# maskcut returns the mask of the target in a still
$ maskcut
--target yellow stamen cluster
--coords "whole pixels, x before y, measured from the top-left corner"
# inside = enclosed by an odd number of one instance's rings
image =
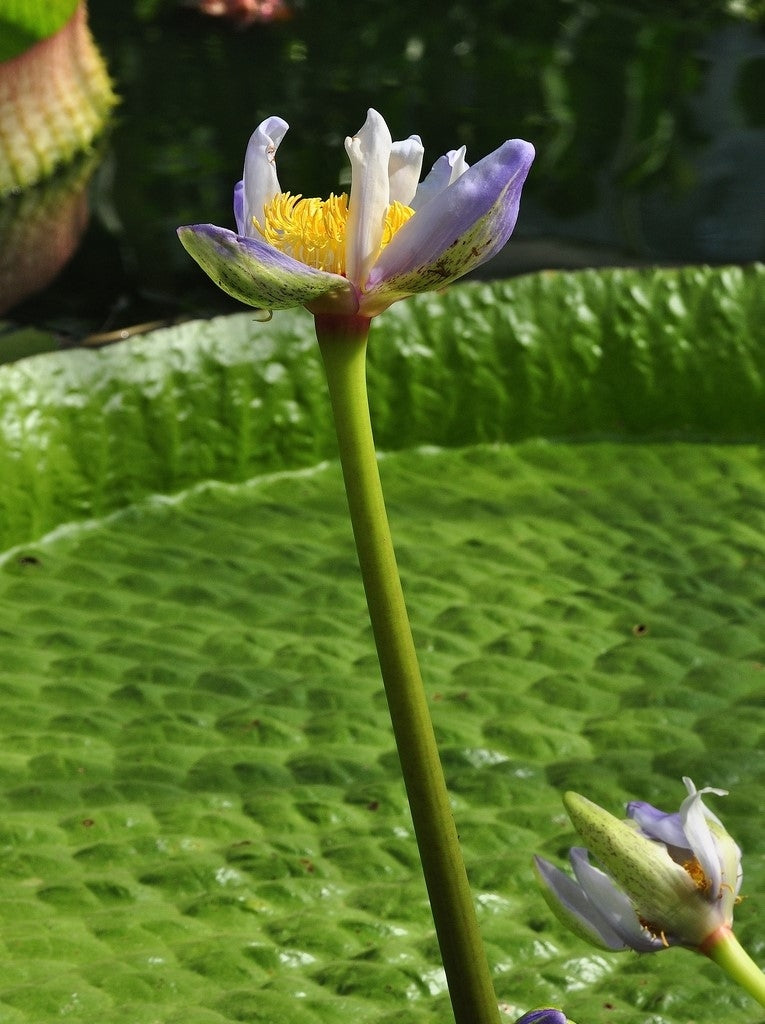
[[[330,195],[328,199],[307,198],[287,192],[279,194],[265,205],[262,223],[253,217],[253,223],[266,242],[295,259],[316,269],[345,275],[346,230],[349,211],[347,194]],[[385,247],[400,228],[415,212],[397,201],[387,208],[381,245],[381,249]]]
[[[694,857],[682,863],[682,868],[687,872],[694,883],[697,889],[701,894],[705,895],[709,892],[711,884],[698,860]],[[660,939],[662,943],[665,947],[670,946],[664,931],[642,916],[638,915],[638,919],[642,927],[656,938]]]
[[[653,937],[660,940],[665,948],[669,948],[670,944],[666,936],[665,931],[659,928],[640,915],[638,915],[638,919],[641,926]]]
[[[699,891],[705,894],[709,891],[711,884],[704,872],[699,862],[695,857],[684,862],[682,866],[690,876]]]

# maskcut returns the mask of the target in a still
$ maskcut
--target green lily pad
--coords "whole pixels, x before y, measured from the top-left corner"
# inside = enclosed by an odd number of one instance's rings
[[[244,316],[175,328],[101,352],[53,352],[0,368],[4,551],[0,565],[0,852],[0,938],[5,953],[0,1020],[99,1022],[332,1022],[349,1019],[388,1024],[448,1019],[450,1014],[371,640],[309,318],[298,313],[262,325]],[[370,376],[390,516],[439,742],[497,989],[511,1019],[532,1006],[558,1004],[579,1022],[734,1023],[757,1009],[708,962],[678,949],[643,958],[589,950],[556,923],[534,888],[529,856],[536,851],[558,861],[573,839],[559,796],[574,787],[614,811],[635,796],[675,810],[684,794],[681,775],[732,791],[713,805],[744,849],[745,901],[737,910],[737,932],[756,959],[764,954],[754,921],[764,883],[761,824],[765,568],[765,482],[758,406],[763,320],[756,315],[762,270],[735,270],[540,276],[499,285],[464,286],[389,310],[374,327]],[[688,315],[673,336],[660,334],[660,295],[681,295]],[[639,284],[649,298],[629,332],[608,317]],[[703,388],[737,395],[737,407],[705,404]],[[702,310],[707,333],[697,347],[691,313]],[[569,340],[580,319],[589,333],[578,349]]]

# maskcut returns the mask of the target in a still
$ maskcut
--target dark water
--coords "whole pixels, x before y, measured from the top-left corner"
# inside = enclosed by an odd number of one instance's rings
[[[233,227],[230,200],[250,132],[263,117],[277,112],[292,126],[278,153],[282,188],[320,196],[347,183],[343,138],[361,126],[368,106],[381,110],[396,138],[418,132],[426,145],[426,168],[444,151],[466,143],[471,163],[509,137],[526,137],[538,147],[514,239],[483,276],[515,274],[538,268],[660,262],[744,262],[765,257],[765,37],[762,20],[732,16],[723,3],[603,2],[596,0],[467,3],[295,2],[287,20],[242,28],[167,0],[90,0],[90,23],[122,97],[89,188],[90,220],[81,247],[54,284],[6,315],[18,322],[50,326],[70,338],[144,321],[234,308],[193,264],[174,237],[177,224],[207,220]]]

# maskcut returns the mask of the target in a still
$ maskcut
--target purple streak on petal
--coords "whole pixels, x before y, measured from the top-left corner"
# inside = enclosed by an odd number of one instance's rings
[[[546,1008],[529,1011],[516,1021],[515,1024],[567,1024],[567,1017],[561,1010],[554,1008]]]
[[[511,140],[473,166],[446,189],[436,196],[402,227],[382,253],[370,275],[368,286],[372,287],[387,277],[409,272],[435,259],[449,248],[502,199],[502,214],[489,252],[492,256],[509,237],[517,218],[522,187],[534,156],[533,146],[521,140]]]
[[[240,301],[252,306],[270,309],[283,309],[301,305],[331,296],[339,298],[342,312],[356,312],[357,301],[349,282],[343,277],[311,268],[260,240],[240,236],[229,230],[210,224],[199,224],[180,227],[178,233],[181,242],[193,258],[220,288]]]
[[[609,926],[624,944],[639,952],[651,952],[664,948],[660,939],[654,937],[641,926],[636,913],[625,893],[617,887],[608,875],[590,863],[587,851],[581,848],[573,848],[570,852],[570,859],[577,880],[587,897],[598,910]]]
[[[244,193],[244,181],[240,180],[234,187],[233,200],[233,206],[235,222],[237,227],[237,233],[241,236],[246,235],[245,224],[245,215],[244,206],[245,202]]]
[[[660,841],[667,845],[681,849],[690,849],[679,813],[669,813],[661,811],[646,802],[640,801],[632,801],[627,806],[627,816],[636,822],[642,832],[647,838]]]
[[[579,884],[553,865],[540,857],[534,857],[534,863],[541,883],[546,891],[545,895],[551,907],[568,927],[584,936],[586,935],[592,943],[613,950],[623,950],[627,945],[593,904]],[[548,899],[551,895],[555,904]]]
[[[512,233],[518,214],[522,187],[534,156],[533,146],[521,140],[511,140],[470,168],[450,186],[432,199],[401,228],[379,256],[363,288],[362,311],[366,305],[372,315],[406,295],[443,286],[485,262],[497,253]]]

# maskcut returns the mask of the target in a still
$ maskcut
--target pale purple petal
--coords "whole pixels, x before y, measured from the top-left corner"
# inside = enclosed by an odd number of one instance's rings
[[[581,848],[573,848],[570,852],[570,858],[576,878],[591,903],[595,906],[611,928],[624,944],[639,952],[650,952],[663,948],[663,943],[642,927],[628,898],[603,871],[590,864],[587,851]]]
[[[381,246],[390,192],[388,172],[392,146],[390,132],[383,118],[377,111],[369,109],[365,123],[356,135],[345,139],[345,148],[351,163],[351,184],[346,232],[346,275],[354,285],[359,285],[365,280]]]
[[[245,236],[247,235],[245,220],[244,180],[240,180],[234,187],[233,202],[234,217],[238,234]]]
[[[521,140],[511,140],[473,166],[405,223],[381,253],[362,288],[361,313],[374,316],[393,302],[408,295],[441,287],[487,261],[499,251],[512,233],[518,214],[522,187],[534,156],[533,146]]]
[[[389,203],[399,202],[409,207],[417,188],[422,164],[424,149],[419,135],[412,135],[406,140],[393,142],[389,162]]]
[[[271,201],[281,191],[276,170],[275,154],[288,128],[287,122],[277,116],[272,116],[261,122],[250,137],[245,156],[243,179],[234,187],[234,210],[238,233],[246,237],[258,237],[258,232],[253,223],[253,218],[262,222],[265,204]]]
[[[469,166],[465,161],[466,147],[462,146],[459,150],[451,150],[437,160],[424,180],[419,184],[409,205],[416,211],[422,209],[429,201],[442,192],[468,170]]]
[[[282,309],[318,302],[336,303],[340,312],[356,313],[357,305],[355,293],[347,280],[340,276],[311,268],[258,239],[242,237],[229,230],[209,224],[183,226],[177,230],[181,243],[218,287],[240,301],[252,306],[269,309]]]
[[[649,839],[661,841],[667,845],[681,849],[690,849],[679,813],[668,813],[660,811],[647,802],[639,801],[632,801],[627,806],[627,816],[636,822],[643,834]]]
[[[534,864],[546,901],[559,919],[576,934],[595,945],[612,950],[622,950],[628,947],[589,899],[579,884],[543,858],[534,856]]]

